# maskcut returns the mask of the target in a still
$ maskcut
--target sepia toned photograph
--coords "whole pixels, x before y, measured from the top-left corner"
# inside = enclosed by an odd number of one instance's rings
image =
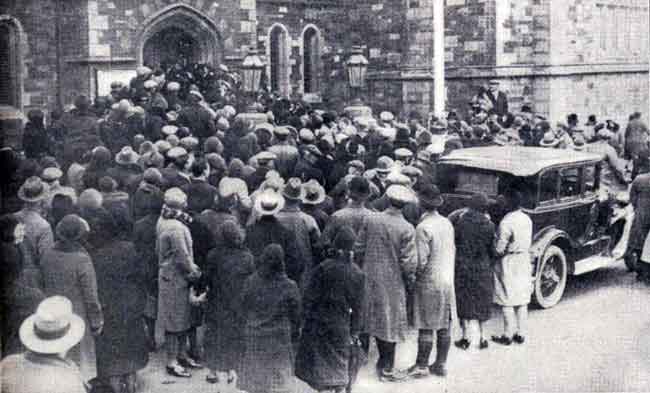
[[[650,392],[650,2],[639,0],[0,0],[0,393],[521,393]]]

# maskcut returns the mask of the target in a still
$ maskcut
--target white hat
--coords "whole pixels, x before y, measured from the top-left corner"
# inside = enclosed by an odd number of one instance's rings
[[[186,149],[182,147],[178,146],[171,148],[167,153],[167,157],[171,159],[175,159],[183,156],[188,154]]]
[[[386,191],[386,195],[391,201],[395,201],[400,202],[405,204],[408,203],[414,203],[417,199],[413,191],[407,187],[403,185],[399,185],[395,184],[388,187]]]
[[[157,87],[157,83],[155,81],[151,80],[146,80],[143,85],[145,89],[152,89]]]
[[[149,68],[145,66],[141,66],[136,68],[136,75],[141,76],[143,76],[148,75],[152,73],[152,70]]]
[[[394,116],[391,112],[385,111],[384,111],[380,113],[380,120],[386,122],[394,120]]]
[[[189,93],[191,95],[193,95],[198,98],[202,101],[204,100],[204,98],[202,94],[199,91],[195,90],[190,90]]]
[[[164,195],[164,203],[170,207],[175,208],[184,208],[187,203],[187,195],[179,188],[175,187],[167,190]]]
[[[253,208],[258,215],[263,216],[275,215],[284,208],[285,202],[284,197],[278,193],[267,188],[256,196]]]
[[[34,352],[44,354],[59,354],[67,351],[80,342],[84,335],[85,331],[85,322],[81,317],[73,313],[72,303],[68,298],[61,296],[53,296],[43,300],[38,306],[35,313],[24,320],[21,325],[19,331],[19,336],[21,341],[27,349]]]
[[[173,135],[177,133],[178,129],[178,127],[174,125],[166,125],[161,128],[162,133],[168,136],[169,135]]]
[[[386,183],[392,185],[402,185],[406,186],[411,184],[411,181],[409,177],[402,173],[397,171],[392,171],[387,175],[386,179]]]
[[[167,90],[170,91],[176,91],[180,90],[180,84],[177,82],[169,82],[167,85]]]
[[[61,178],[63,174],[61,170],[59,168],[53,167],[49,167],[44,169],[42,173],[41,178],[46,181],[52,181],[57,180]]]

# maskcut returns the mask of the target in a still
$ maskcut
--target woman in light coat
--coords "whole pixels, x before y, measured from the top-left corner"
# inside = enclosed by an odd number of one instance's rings
[[[500,222],[497,232],[495,250],[500,259],[494,267],[494,302],[502,308],[504,321],[504,334],[498,337],[492,336],[493,341],[505,345],[509,345],[513,342],[523,344],[525,340],[527,313],[527,309],[533,289],[532,269],[530,249],[532,241],[532,221],[521,209],[522,194],[515,190],[509,190],[505,196],[511,211]]]
[[[158,285],[159,289],[158,298],[158,309],[156,327],[156,336],[159,342],[163,333],[167,354],[167,371],[170,375],[180,377],[191,377],[191,375],[179,361],[190,367],[198,366],[185,355],[184,346],[186,339],[185,334],[191,327],[190,283],[201,275],[199,269],[194,262],[192,240],[188,226],[191,222],[190,216],[183,211],[187,204],[187,195],[178,188],[171,188],[164,193],[164,205],[156,227],[157,239],[156,243],[159,265]]]

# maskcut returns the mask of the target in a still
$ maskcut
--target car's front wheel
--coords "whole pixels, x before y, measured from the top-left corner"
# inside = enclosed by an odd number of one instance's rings
[[[562,298],[566,285],[568,273],[566,257],[562,249],[556,245],[552,245],[547,248],[542,257],[537,270],[534,285],[534,300],[541,308],[550,308],[557,304]]]

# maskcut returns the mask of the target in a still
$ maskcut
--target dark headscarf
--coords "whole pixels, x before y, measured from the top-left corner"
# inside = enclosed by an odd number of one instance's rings
[[[276,242],[265,247],[259,260],[257,268],[260,276],[268,279],[280,276],[286,275],[285,264],[285,254],[283,248]]]

